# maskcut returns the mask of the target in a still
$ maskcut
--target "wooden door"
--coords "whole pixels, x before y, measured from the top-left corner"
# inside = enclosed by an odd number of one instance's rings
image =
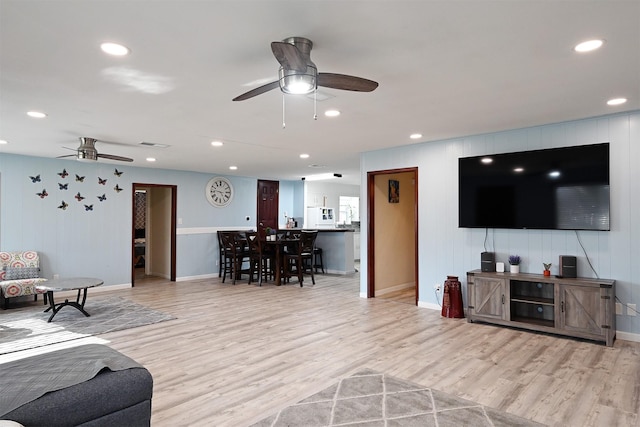
[[[273,229],[278,229],[279,196],[279,181],[258,180],[258,189],[257,193],[258,197],[257,204],[257,223],[256,225],[259,229],[269,227]]]
[[[473,292],[470,296],[473,306],[474,314],[476,318],[484,317],[490,319],[506,320],[505,300],[507,301],[505,280],[493,278],[475,277],[473,284]]]
[[[603,306],[605,301],[601,296],[601,288],[568,285],[562,284],[560,288],[561,313],[560,318],[561,328],[568,331],[588,334],[603,335],[603,329],[604,321],[603,316],[604,310]]]

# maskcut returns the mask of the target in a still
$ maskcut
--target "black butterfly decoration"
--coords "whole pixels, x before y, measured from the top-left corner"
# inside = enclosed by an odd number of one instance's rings
[[[68,190],[68,183],[63,184],[59,183],[58,183],[60,191],[61,190]]]
[[[93,211],[93,205],[84,205],[85,209],[85,211]]]
[[[116,185],[114,188],[115,191],[119,193],[119,191],[120,193],[123,189],[118,186],[120,185]]]
[[[98,183],[101,185],[106,185],[107,179],[103,179],[99,177],[98,178]]]
[[[118,171],[116,167],[114,174],[115,175],[118,177],[120,177],[123,173],[122,171]]]
[[[63,200],[60,205],[61,206],[58,206],[59,209],[66,210],[68,206],[68,204]]]
[[[43,188],[42,192],[38,193],[35,193],[42,199],[43,199],[48,196],[48,194],[45,188],[44,190]]]
[[[97,196],[100,202],[102,202],[106,200],[106,195],[104,194],[101,196]]]
[[[64,179],[65,178],[69,175],[67,171],[65,170],[67,169],[63,169],[63,171],[57,174],[60,176],[60,177]]]
[[[85,178],[85,176],[82,176],[82,177],[77,174],[75,175],[76,177],[76,181],[79,182],[83,182]]]
[[[32,183],[40,182],[41,181],[40,174],[38,174],[38,175],[34,177],[35,176],[29,176],[30,180],[31,178]]]
[[[79,202],[85,199],[85,197],[81,196],[81,195],[79,191],[74,197],[76,198],[78,202]]]

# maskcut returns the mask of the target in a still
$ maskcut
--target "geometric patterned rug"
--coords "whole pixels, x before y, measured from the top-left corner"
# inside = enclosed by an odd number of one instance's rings
[[[123,298],[112,296],[89,296],[86,301],[85,309],[91,316],[87,317],[78,310],[72,307],[63,307],[56,315],[51,323],[46,323],[51,313],[43,311],[49,306],[44,306],[41,301],[31,302],[27,305],[6,310],[0,310],[0,355],[97,335],[120,330],[128,329],[174,319],[173,316],[157,311]]]
[[[311,427],[342,426],[376,427],[417,426],[451,427],[456,426],[490,427],[535,426],[544,426],[538,423],[500,411],[423,386],[366,369],[342,380],[326,389],[280,411],[251,426],[254,427],[299,426]]]

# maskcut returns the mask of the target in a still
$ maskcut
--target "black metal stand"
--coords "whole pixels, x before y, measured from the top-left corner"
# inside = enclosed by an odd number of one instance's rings
[[[46,296],[49,301],[50,305],[44,312],[53,311],[47,322],[51,322],[55,315],[60,311],[62,307],[66,306],[70,306],[74,307],[84,314],[86,317],[90,317],[90,314],[84,310],[84,307],[87,295],[87,288],[79,289],[78,290],[76,301],[71,301],[71,302],[67,299],[62,303],[54,303],[54,291],[47,291]],[[81,293],[83,293],[82,297],[82,301],[80,302]]]

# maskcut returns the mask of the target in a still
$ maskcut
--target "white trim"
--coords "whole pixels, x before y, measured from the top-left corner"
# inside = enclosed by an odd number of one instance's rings
[[[415,288],[415,282],[408,282],[406,283],[405,283],[382,289],[376,289],[375,292],[376,295],[384,295],[389,293],[406,289]]]
[[[418,307],[435,310],[440,311],[441,311],[442,307],[438,304],[421,301],[418,301]]]
[[[628,332],[616,331],[616,339],[617,339],[634,342],[640,342],[640,334],[630,333]]]
[[[87,299],[91,293],[92,294],[101,293],[115,290],[128,289],[132,287],[131,282],[126,284],[110,285],[104,286],[100,286],[88,288]],[[62,298],[77,297],[77,290],[72,290],[68,291],[55,292],[54,295],[55,300],[60,300],[61,296]]]
[[[217,272],[213,273],[195,276],[187,276],[176,278],[176,282],[188,281],[193,280],[198,280],[205,279],[218,278],[218,273]]]
[[[176,229],[176,234],[179,235],[202,234],[215,234],[219,231],[234,230],[254,230],[257,228],[253,226],[230,226],[226,227],[181,227]]]

